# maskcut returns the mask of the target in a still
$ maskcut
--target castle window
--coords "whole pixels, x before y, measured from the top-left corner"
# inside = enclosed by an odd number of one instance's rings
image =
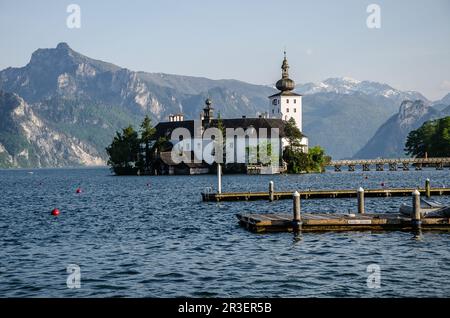
[[[274,114],[275,113],[275,109],[272,109],[272,113]]]
[[[286,101],[289,105],[289,99],[288,99]]]
[[[277,99],[274,99],[273,101],[273,105],[277,105]]]
[[[296,99],[294,99],[294,104],[296,104]]]
[[[286,112],[289,112],[289,108],[288,109],[287,107]]]
[[[278,113],[280,113],[280,109],[278,109]]]
[[[296,113],[296,108],[294,108],[294,113]]]

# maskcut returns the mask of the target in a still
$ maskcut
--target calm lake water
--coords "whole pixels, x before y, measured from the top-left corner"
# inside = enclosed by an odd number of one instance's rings
[[[258,202],[202,203],[200,193],[207,187],[215,185],[216,176],[113,177],[107,169],[56,169],[52,170],[0,170],[0,297],[233,297],[450,297],[450,234],[425,232],[419,238],[408,232],[360,232],[305,234],[298,236],[291,233],[267,234],[253,234],[239,227],[235,214],[241,212],[291,212],[292,201]],[[386,187],[422,186],[428,176],[434,186],[450,186],[450,171],[421,171],[330,173],[319,175],[278,176],[223,176],[223,191],[266,191],[270,180],[274,180],[276,190],[343,188],[379,188],[383,181]],[[302,210],[308,212],[328,212],[343,213],[356,209],[355,199],[302,201]],[[408,198],[368,199],[367,211],[396,212],[401,202],[410,202]],[[69,289],[66,284],[68,274],[65,270],[70,263],[81,267],[81,289]],[[367,288],[367,267],[375,263],[381,268],[381,289]],[[55,207],[61,210],[60,217],[52,217],[49,212]],[[450,204],[450,197],[439,197],[440,201]],[[80,194],[74,193],[79,186],[84,191]]]

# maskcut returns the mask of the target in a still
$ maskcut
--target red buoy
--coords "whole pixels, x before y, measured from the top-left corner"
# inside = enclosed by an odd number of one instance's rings
[[[51,214],[54,216],[58,216],[60,214],[60,210],[56,208],[52,210]]]
[[[76,191],[77,194],[83,193],[82,192],[81,188],[77,188]]]
[[[383,181],[381,184],[382,187],[385,187],[385,183]]]

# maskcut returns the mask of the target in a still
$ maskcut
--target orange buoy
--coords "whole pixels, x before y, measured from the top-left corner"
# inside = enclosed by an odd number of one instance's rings
[[[54,216],[58,216],[60,214],[60,210],[56,208],[52,210],[51,214]]]

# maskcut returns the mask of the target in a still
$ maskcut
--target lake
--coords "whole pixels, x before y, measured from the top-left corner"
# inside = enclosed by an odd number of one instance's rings
[[[302,297],[450,297],[450,233],[425,232],[419,237],[407,232],[380,232],[308,233],[297,235],[291,233],[253,234],[240,227],[234,214],[242,212],[291,212],[291,200],[269,203],[264,201],[246,202],[202,203],[200,193],[217,182],[214,175],[188,176],[114,177],[106,168],[84,169],[0,170],[0,297]],[[223,191],[267,191],[269,181],[273,180],[277,191],[294,189],[379,188],[382,182],[387,187],[408,187],[423,186],[426,178],[430,178],[432,186],[450,186],[450,170],[436,171],[431,169],[422,171],[372,172],[350,172],[284,176],[261,176],[227,175],[223,176]],[[302,211],[342,213],[356,210],[356,199],[302,200]],[[366,210],[370,212],[396,212],[402,202],[410,202],[411,198],[366,198]],[[70,289],[66,282],[68,277],[67,266],[75,263],[81,270],[81,288]],[[372,264],[378,265],[380,270],[380,288],[369,288],[367,267]],[[62,211],[58,217],[51,216],[50,212],[54,207]],[[438,197],[439,201],[450,204],[450,197]],[[76,194],[76,188],[82,188],[82,193]]]

